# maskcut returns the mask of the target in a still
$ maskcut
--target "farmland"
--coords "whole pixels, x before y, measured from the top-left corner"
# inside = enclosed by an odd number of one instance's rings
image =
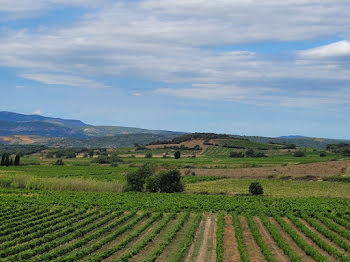
[[[183,141],[178,144],[165,144],[112,149],[95,149],[92,158],[78,152],[75,157],[62,157],[64,165],[56,165],[57,158],[52,156],[58,149],[45,148],[40,151],[27,154],[21,158],[21,166],[0,166],[0,261],[307,261],[350,261],[350,186],[349,179],[350,163],[349,158],[334,152],[307,148],[285,149],[286,145],[266,144],[234,139],[226,140],[216,139],[205,142],[197,140]],[[184,193],[172,193],[126,192],[127,174],[136,171],[146,163],[151,164],[156,173],[178,168],[182,173],[181,181],[184,185]],[[231,151],[244,152],[249,149],[264,153],[264,157],[247,156],[236,158],[229,157]],[[262,185],[265,193],[259,197],[249,194],[249,184],[257,181]],[[301,150],[305,153],[305,157],[295,157],[294,153]],[[181,159],[174,159],[173,155],[178,149],[181,153]]]
[[[255,199],[247,197],[233,198],[225,196],[188,196],[181,194],[118,194],[55,192],[36,192],[10,191],[2,190],[1,195],[1,219],[0,235],[1,247],[0,256],[2,261],[17,261],[21,260],[40,261],[190,261],[238,261],[253,261],[257,259],[261,261],[310,261],[349,261],[349,245],[350,213],[348,201],[339,199],[275,199],[271,198]],[[228,242],[233,244],[228,248]]]

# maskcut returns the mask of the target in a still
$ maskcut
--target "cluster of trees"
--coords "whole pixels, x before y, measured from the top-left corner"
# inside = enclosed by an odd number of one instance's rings
[[[118,166],[118,163],[122,163],[124,161],[116,154],[111,154],[110,156],[107,152],[103,152],[99,154],[97,158],[95,158],[91,161],[92,163],[103,164],[110,164],[113,166]]]
[[[49,151],[46,155],[47,158],[53,158],[54,156],[57,158],[64,158],[62,157],[69,158],[76,158],[77,154],[84,153],[84,157],[93,157],[94,153],[94,151],[93,149],[81,148],[65,148],[63,149],[59,149],[51,151]],[[101,150],[103,150],[102,148]]]
[[[174,170],[164,171],[157,173],[156,168],[150,164],[146,164],[134,172],[128,173],[126,177],[127,181],[126,191],[152,192],[169,193],[178,192],[182,192],[184,189],[183,185],[181,181],[181,175],[178,170]]]
[[[167,149],[182,150],[191,150],[198,151],[203,149],[198,145],[193,146],[195,147],[188,147],[184,145],[180,145],[182,146],[163,146],[163,149]]]
[[[14,166],[12,165],[18,166],[20,163],[20,155],[16,155],[14,159],[12,157],[11,158],[9,153],[3,153],[1,159],[1,166]]]
[[[48,148],[47,147],[40,145],[0,145],[0,155],[2,155],[5,153],[7,153],[11,155],[18,155],[22,157],[25,155],[29,155],[35,153],[39,153],[44,150]]]
[[[304,151],[299,151],[301,150],[294,152],[293,156],[296,157],[305,157],[306,155]]]
[[[247,148],[243,146],[231,145],[230,145],[226,143],[222,145],[222,147],[236,149],[245,149]],[[220,146],[218,144],[215,145]]]
[[[199,139],[205,140],[208,143],[209,140],[214,139],[227,139],[232,138],[232,136],[224,134],[206,133],[192,133],[190,134],[185,134],[181,136],[175,138],[171,140],[162,140],[164,141],[158,140],[159,141],[149,143],[149,145],[156,144],[179,144],[182,142],[184,142]]]
[[[230,152],[230,156],[231,158],[235,158],[252,157],[268,157],[264,154],[266,153],[260,152],[256,152],[252,149],[248,149],[245,153],[241,152],[238,152],[234,151]]]
[[[326,148],[329,151],[333,151],[331,152],[342,154],[344,156],[350,156],[350,144],[348,143],[340,143],[338,144],[328,144]]]

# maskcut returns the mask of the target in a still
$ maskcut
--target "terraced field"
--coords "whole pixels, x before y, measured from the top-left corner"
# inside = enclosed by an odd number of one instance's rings
[[[223,147],[215,146],[209,146],[203,153],[203,155],[208,156],[224,156],[228,157],[232,149]]]
[[[257,216],[246,213],[239,214],[235,212],[198,213],[186,212],[172,213],[137,211],[128,211],[93,209],[80,209],[68,207],[53,206],[49,208],[41,207],[30,207],[18,204],[16,208],[2,206],[0,216],[0,261],[7,261],[193,261],[350,261],[350,215],[329,212],[317,213],[312,216],[301,213],[297,215],[288,214],[284,218],[278,215],[268,216],[261,215]]]

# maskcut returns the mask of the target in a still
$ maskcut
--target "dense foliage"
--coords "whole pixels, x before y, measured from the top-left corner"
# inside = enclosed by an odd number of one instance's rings
[[[350,200],[346,199],[326,198],[325,197],[319,198],[279,198],[243,196],[236,196],[234,197],[222,195],[198,195],[177,193],[171,194],[127,192],[129,193],[108,193],[49,191],[34,191],[12,190],[0,189],[0,201],[8,206],[13,206],[19,203],[30,206],[35,206],[39,205],[44,206],[59,205],[92,208],[97,207],[111,209],[109,208],[124,210],[143,210],[169,212],[181,212],[186,210],[196,212],[214,212],[222,210],[229,211],[234,211],[239,214],[244,213],[248,213],[254,215],[265,215],[269,216],[276,214],[283,216],[289,213],[303,213],[311,215],[315,213],[345,213],[350,215]]]
[[[254,182],[250,184],[249,188],[249,192],[253,195],[263,195],[264,192],[263,189],[262,185],[258,182]]]

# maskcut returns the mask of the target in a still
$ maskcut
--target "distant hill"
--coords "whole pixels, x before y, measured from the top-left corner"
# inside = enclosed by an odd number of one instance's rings
[[[28,135],[33,135],[47,137],[59,137],[82,138],[87,136],[80,130],[69,127],[62,125],[54,124],[47,122],[34,121],[32,122],[18,122],[0,121],[0,136]]]
[[[72,127],[81,127],[88,126],[88,125],[79,120],[74,120],[57,118],[47,117],[39,115],[28,115],[10,112],[4,111],[0,111],[0,121],[15,122],[40,122],[51,123],[51,124],[67,126]]]
[[[168,143],[179,143],[195,139],[201,139],[205,140],[216,139],[222,139],[237,138],[243,140],[247,140],[258,143],[267,144],[275,144],[279,145],[288,144],[294,144],[299,147],[306,147],[311,148],[326,149],[327,145],[331,144],[346,143],[350,143],[350,140],[343,140],[323,138],[316,138],[301,136],[295,136],[297,135],[289,136],[275,137],[249,136],[230,135],[224,134],[202,133],[193,133],[191,134],[185,134],[181,136],[175,137],[172,141],[168,141]],[[166,144],[166,141],[161,141],[161,143]]]
[[[50,138],[43,144],[51,147],[75,147],[82,148],[80,147],[95,148],[104,148],[127,147],[134,146],[135,143],[144,145],[152,142],[164,140],[170,140],[178,136],[177,134],[145,134],[140,133],[136,134],[124,134],[112,136],[80,138],[81,139],[73,138]]]
[[[288,138],[286,139],[293,138],[305,138],[305,136],[297,135],[290,135],[288,136],[281,136],[278,138]]]
[[[299,147],[306,147],[313,148],[326,149],[327,145],[330,144],[346,143],[350,143],[350,141],[348,140],[342,140],[334,139],[322,138],[302,137],[304,136],[296,137],[281,137],[275,138],[271,137],[249,136],[235,136],[233,137],[246,138],[252,141],[262,143],[275,143],[277,144],[292,143]]]
[[[114,136],[126,134],[151,134],[172,135],[164,138],[169,139],[173,138],[173,136],[182,134],[183,133],[160,130],[150,130],[130,127],[112,126],[97,126],[89,125],[79,120],[64,119],[48,117],[37,115],[27,115],[4,111],[0,112],[0,136],[8,136],[23,135],[38,136],[56,138],[80,138],[97,137]]]

